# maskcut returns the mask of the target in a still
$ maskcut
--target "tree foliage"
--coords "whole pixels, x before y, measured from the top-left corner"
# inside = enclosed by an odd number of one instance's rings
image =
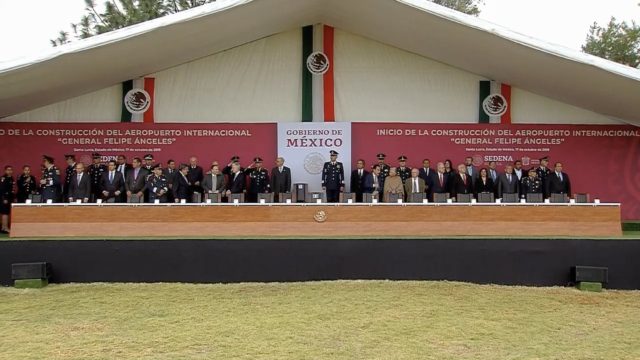
[[[70,25],[76,39],[82,39],[129,26],[206,4],[216,0],[109,0],[99,7],[94,0],[85,0],[85,13],[79,21]],[[440,5],[448,7],[461,12],[476,16],[480,13],[479,6],[483,0],[428,0]],[[60,31],[56,39],[49,40],[53,46],[58,46],[70,42],[69,32]]]
[[[479,6],[482,4],[482,0],[429,0],[435,3],[470,15],[476,16],[480,14],[480,10]]]
[[[630,24],[626,22],[618,22],[613,16],[607,25],[601,26],[595,23],[590,27],[585,44],[582,46],[582,50],[587,53],[629,66],[636,68],[640,68],[640,27],[633,20]]]

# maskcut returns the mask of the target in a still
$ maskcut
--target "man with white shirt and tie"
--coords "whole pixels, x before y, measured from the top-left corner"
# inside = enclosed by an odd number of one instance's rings
[[[450,192],[449,187],[449,174],[445,172],[445,167],[443,162],[438,162],[437,167],[437,171],[434,177],[434,181],[432,187],[431,193],[432,195],[437,193],[442,194]]]
[[[359,159],[356,163],[356,169],[352,171],[350,181],[350,191],[356,194],[356,202],[362,202],[363,198],[364,178],[370,173],[364,169],[365,165],[365,161],[363,159]]]
[[[384,187],[384,180],[385,178],[382,174],[381,165],[377,164],[373,166],[372,170],[365,178],[363,184],[363,193],[371,194],[378,197],[379,202],[381,199],[381,194]]]
[[[423,161],[423,166],[419,170],[419,175],[425,182],[426,190],[429,199],[432,199],[432,188],[434,180],[434,176],[436,175],[434,170],[430,168],[430,159],[426,158]]]
[[[513,172],[515,176],[517,176],[518,181],[521,181],[524,175],[525,177],[527,176],[525,172],[522,167],[522,165],[523,165],[521,160],[516,160],[514,163]]]
[[[128,164],[127,161],[127,157],[124,155],[118,155],[117,157],[117,161],[116,166],[117,164],[116,170],[119,172],[126,178],[128,172],[132,167],[132,165]]]
[[[404,185],[405,186],[406,202],[414,202],[414,194],[420,194],[419,198],[420,198],[419,202],[421,202],[423,198],[423,194],[425,194],[426,190],[426,184],[424,180],[420,176],[420,170],[414,167],[411,171],[411,178],[407,179]]]
[[[566,194],[569,198],[571,195],[571,184],[568,175],[562,171],[563,167],[562,163],[556,161],[554,171],[547,175],[545,188],[547,192],[545,193],[545,197],[549,198],[551,194]]]
[[[272,192],[274,193],[274,202],[279,202],[279,193],[291,193],[291,172],[290,167],[284,166],[285,160],[283,157],[278,157],[276,160],[276,165],[271,171],[270,181],[271,181],[270,187]]]
[[[125,191],[125,183],[124,178],[120,172],[116,171],[116,162],[112,160],[108,162],[107,171],[103,173],[101,178],[100,185],[101,193],[103,201],[112,202],[118,202],[122,201],[121,196]]]
[[[68,200],[70,203],[75,201],[80,200],[84,203],[89,202],[91,194],[91,180],[89,176],[85,173],[85,168],[83,163],[77,163],[75,167],[75,174],[71,176],[70,183],[69,182]]]
[[[244,172],[245,171],[241,171],[241,165],[237,162],[233,162],[230,169],[229,180],[226,193],[228,196],[232,194],[242,194],[246,192],[246,178]]]

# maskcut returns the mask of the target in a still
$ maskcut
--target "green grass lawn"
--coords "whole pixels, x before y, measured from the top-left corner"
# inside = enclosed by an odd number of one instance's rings
[[[606,291],[602,293],[588,293],[569,288],[537,288],[488,286],[441,282],[340,281],[284,284],[191,285],[187,284],[115,284],[53,285],[41,290],[22,290],[0,287],[0,358],[7,359],[375,359],[640,359],[640,291]]]

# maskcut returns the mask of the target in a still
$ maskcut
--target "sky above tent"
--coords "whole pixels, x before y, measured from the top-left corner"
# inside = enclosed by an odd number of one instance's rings
[[[605,24],[612,15],[619,19],[640,21],[640,7],[637,0],[562,0],[484,0],[480,17],[518,32],[552,43],[578,50],[585,39],[589,26],[595,21]],[[34,55],[51,47],[49,39],[55,38],[58,31],[63,30],[71,31],[69,24],[77,21],[84,13],[84,0],[66,0],[62,1],[42,0],[22,0],[18,1],[0,0],[0,42],[0,62]]]

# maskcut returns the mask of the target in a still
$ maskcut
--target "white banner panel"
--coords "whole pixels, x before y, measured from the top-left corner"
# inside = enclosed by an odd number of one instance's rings
[[[284,157],[286,166],[290,167],[292,172],[292,183],[308,183],[308,191],[322,191],[321,183],[322,171],[324,163],[329,160],[330,149],[339,152],[338,160],[344,164],[346,190],[348,190],[351,168],[351,123],[341,122],[339,123],[278,123],[278,155]]]

